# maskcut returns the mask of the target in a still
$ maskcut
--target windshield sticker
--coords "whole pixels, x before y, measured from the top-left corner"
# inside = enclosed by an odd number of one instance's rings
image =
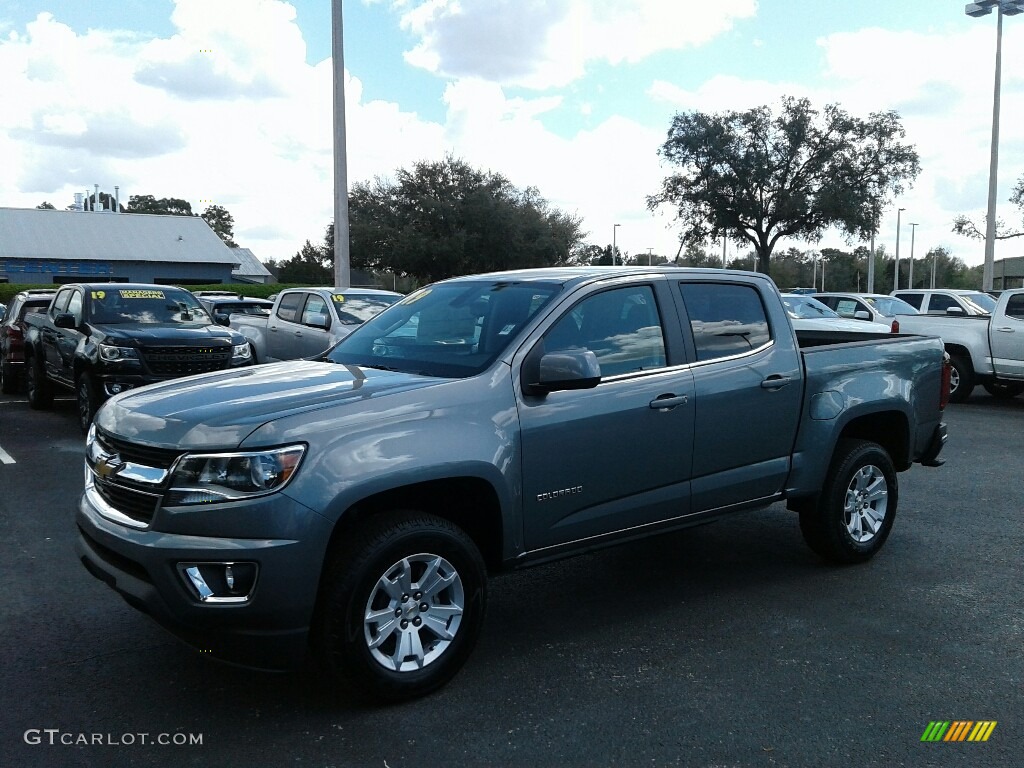
[[[333,301],[337,303],[344,303],[345,299],[344,295],[340,294],[334,294],[332,297]]]
[[[432,289],[426,288],[405,298],[398,302],[399,304],[408,305],[416,302],[426,297],[432,292]]]
[[[118,292],[121,298],[128,299],[164,299],[165,295],[163,291],[157,290],[119,290]]]
[[[100,290],[98,291],[91,291],[90,294],[92,299],[100,300],[104,299],[106,295],[105,291]]]

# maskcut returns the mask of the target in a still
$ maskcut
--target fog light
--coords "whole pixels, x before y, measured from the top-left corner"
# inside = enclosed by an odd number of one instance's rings
[[[134,385],[115,382],[113,383],[106,383],[104,387],[107,395],[112,396],[128,390],[132,389]]]
[[[200,601],[206,603],[240,603],[250,599],[257,579],[258,567],[256,563],[244,562],[206,562],[204,563],[178,563],[178,571]]]

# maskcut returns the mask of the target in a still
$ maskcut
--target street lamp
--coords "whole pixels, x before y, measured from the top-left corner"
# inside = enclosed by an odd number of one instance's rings
[[[613,244],[611,258],[613,267],[616,263],[617,237],[617,230],[621,225],[617,223],[613,225]]]
[[[894,290],[898,290],[899,276],[899,259],[900,237],[900,225],[901,213],[906,208],[898,208],[897,217],[897,231],[895,251]]]
[[[908,225],[912,227],[912,236],[910,262],[908,280],[908,289],[913,289],[913,278],[914,256],[914,246],[917,223],[911,223]]]
[[[1004,15],[1009,16],[1024,13],[1024,0],[981,0],[965,5],[965,13],[969,16],[977,18],[989,14],[995,7],[997,11],[997,27],[992,126],[989,185],[985,241],[985,253],[982,289],[986,291],[993,289],[994,254],[996,223],[997,178],[1000,104],[1002,19]]]

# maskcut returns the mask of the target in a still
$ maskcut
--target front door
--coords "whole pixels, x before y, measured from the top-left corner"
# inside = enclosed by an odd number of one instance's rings
[[[676,323],[670,297],[655,289],[666,290],[664,282],[653,281],[595,292],[566,311],[544,336],[545,352],[569,348],[591,349],[601,365],[602,380],[594,389],[552,392],[543,397],[523,396],[519,405],[522,444],[524,535],[527,549],[536,550],[684,515],[689,512],[688,484],[693,434],[693,383],[688,366],[669,367],[666,352],[665,317]]]
[[[995,315],[990,322],[990,341],[994,368],[996,375],[1002,378],[1024,379],[1024,292],[1009,296],[1005,312]]]

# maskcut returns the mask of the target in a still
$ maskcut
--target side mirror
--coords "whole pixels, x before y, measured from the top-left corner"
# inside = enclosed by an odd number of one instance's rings
[[[54,326],[58,328],[67,329],[77,329],[79,324],[77,318],[72,313],[60,313],[54,317]]]
[[[307,324],[312,327],[326,330],[329,326],[329,318],[325,315],[317,314],[311,316]]]
[[[541,395],[555,391],[589,389],[597,386],[601,379],[600,366],[595,354],[588,349],[576,348],[542,354],[543,345],[538,346],[539,357],[531,353],[524,365],[524,392],[529,395]]]
[[[217,324],[224,326],[229,326],[230,320],[228,314],[222,313],[217,313],[214,315],[214,319]]]
[[[946,315],[964,315],[965,311],[962,307],[956,306],[951,306],[946,309]]]
[[[854,313],[854,319],[867,321],[871,320],[871,314],[866,310],[859,310]]]

